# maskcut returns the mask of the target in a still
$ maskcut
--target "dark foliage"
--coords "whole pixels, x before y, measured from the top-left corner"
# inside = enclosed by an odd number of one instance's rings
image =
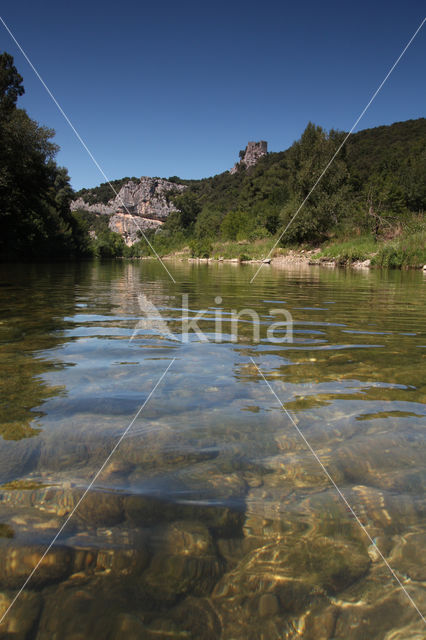
[[[58,147],[51,142],[54,132],[30,119],[26,112],[16,106],[17,98],[23,94],[22,79],[13,64],[13,57],[4,52],[0,57],[0,260],[29,259],[65,259],[90,254],[89,236],[80,222],[70,211],[70,204],[73,194],[66,169],[57,166],[54,160]]]

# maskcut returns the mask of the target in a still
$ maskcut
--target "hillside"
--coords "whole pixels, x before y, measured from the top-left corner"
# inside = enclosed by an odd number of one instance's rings
[[[129,255],[145,255],[149,250],[137,229],[141,228],[149,234],[158,252],[164,254],[189,245],[193,256],[210,256],[217,241],[257,243],[275,237],[286,226],[347,134],[332,130],[328,132],[310,122],[302,135],[289,149],[276,153],[261,154],[249,167],[241,160],[232,170],[201,180],[185,180],[174,176],[166,180],[152,179],[165,185],[161,195],[166,211],[161,218],[155,215],[147,216],[160,221],[161,225],[144,226],[141,213],[130,207],[123,210],[116,198],[107,199],[109,186],[105,184],[78,192],[76,196],[86,210],[120,214],[122,221],[135,224],[131,238],[124,233],[126,244],[132,245]],[[408,233],[424,232],[424,211],[426,207],[426,119],[422,118],[361,131],[351,136],[296,218],[289,226],[281,241],[281,246],[318,246],[333,239],[357,236],[370,237],[374,242],[391,240]],[[141,183],[124,179],[113,184],[116,188],[121,185],[120,194],[126,192],[128,185]],[[154,210],[155,193],[144,195],[146,210]],[[112,219],[110,228],[123,234]],[[128,214],[140,216],[131,222]],[[425,242],[422,235],[417,241]]]
[[[419,193],[418,201],[411,202],[412,194],[407,192],[408,202],[415,208],[425,208],[426,200],[426,183],[424,179],[426,166],[426,117],[360,131],[352,135],[348,140],[342,153],[345,157],[350,179],[354,183],[365,182],[373,175],[384,174],[393,175],[400,184],[411,174],[412,181],[416,180]],[[290,149],[277,153],[273,152],[262,158],[248,171],[238,171],[233,174],[229,171],[199,180],[186,180],[175,176],[168,178],[169,182],[187,185],[196,196],[202,206],[211,205],[222,211],[240,207],[253,209],[259,203],[267,203],[274,207],[287,201],[289,192],[289,171],[288,158]],[[76,191],[76,198],[82,197],[88,204],[102,203],[106,204],[114,197],[111,188],[106,182],[97,187]],[[130,180],[137,182],[137,178],[124,178],[111,183],[117,191]]]

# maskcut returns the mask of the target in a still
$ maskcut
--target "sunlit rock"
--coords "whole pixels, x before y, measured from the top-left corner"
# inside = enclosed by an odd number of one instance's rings
[[[426,547],[426,532],[412,532],[400,537],[390,556],[389,561],[392,567],[412,580],[426,582],[426,565],[424,561],[424,554]]]
[[[205,595],[209,594],[222,573],[222,562],[214,555],[169,554],[160,552],[154,556],[149,567],[144,574],[144,581],[149,589],[152,596],[160,601],[174,601],[180,596],[191,593],[195,595]]]
[[[10,609],[0,627],[0,637],[16,640],[26,640],[30,637],[34,637],[34,633],[42,605],[42,596],[36,592],[27,590],[23,592]],[[15,594],[11,593],[0,593],[0,619],[4,615],[11,604]]]
[[[27,588],[36,589],[51,583],[55,583],[65,579],[72,572],[74,551],[68,547],[53,546],[44,557],[45,547],[31,546],[17,546],[13,542],[0,545],[0,585],[4,588],[17,589],[21,587],[24,582],[39,562],[38,567]]]
[[[216,640],[221,637],[221,625],[217,614],[211,602],[210,598],[196,597],[189,596],[182,601],[170,611],[170,616],[181,631],[182,634],[187,633],[192,638],[203,638],[203,640]]]

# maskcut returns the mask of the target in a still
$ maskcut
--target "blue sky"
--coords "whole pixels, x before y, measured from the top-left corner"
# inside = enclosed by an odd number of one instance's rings
[[[262,0],[156,2],[55,2],[42,0],[4,5],[1,14],[110,179],[133,175],[172,176],[196,178],[217,174],[231,167],[248,140],[267,139],[271,151],[283,150],[299,137],[309,120],[326,128],[349,129],[424,16],[423,2],[293,2]],[[19,101],[33,119],[56,130],[56,141],[61,148],[57,161],[68,168],[75,189],[105,181],[2,26],[0,24],[0,49],[11,53],[24,80],[26,95]],[[426,25],[412,45],[357,128],[360,129],[425,116],[426,94]]]

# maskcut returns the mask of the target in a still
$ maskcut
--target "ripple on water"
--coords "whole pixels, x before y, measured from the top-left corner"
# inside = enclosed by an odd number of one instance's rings
[[[391,577],[378,552],[337,492],[251,361],[256,362],[367,531],[421,608],[425,603],[424,407],[425,385],[421,367],[425,333],[424,292],[417,274],[349,274],[338,270],[264,271],[247,291],[247,268],[176,265],[178,286],[171,286],[155,262],[41,266],[36,272],[14,271],[13,286],[0,292],[7,299],[0,325],[1,390],[6,402],[0,406],[4,438],[0,444],[0,612],[5,609],[51,539],[75,508],[75,513],[6,620],[6,632],[24,638],[188,638],[283,639],[412,640],[422,638],[419,616]],[[245,318],[239,343],[233,343],[227,327],[221,343],[205,342],[193,335],[188,343],[178,343],[144,330],[130,341],[141,314],[137,296],[141,291],[155,303],[175,334],[182,330],[181,290],[188,293],[192,318],[200,308],[211,310],[200,324],[209,339],[219,336],[214,323],[215,297],[220,295],[225,313],[252,306],[261,319],[261,342],[253,342],[251,319]],[[266,335],[272,305],[283,305],[294,314],[294,344],[269,344]],[[173,357],[176,361],[84,499],[82,495]]]

